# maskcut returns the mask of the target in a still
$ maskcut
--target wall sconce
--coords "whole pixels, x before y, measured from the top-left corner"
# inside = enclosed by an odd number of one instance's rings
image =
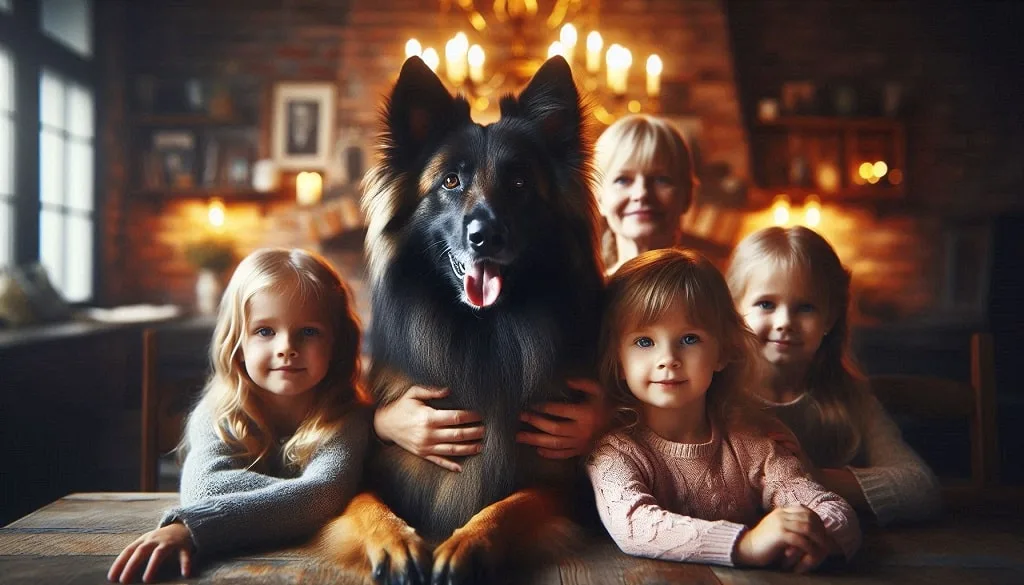
[[[308,206],[318,204],[322,195],[322,178],[320,174],[316,172],[301,172],[296,175],[295,183],[296,185],[296,201],[301,206]]]
[[[772,214],[775,225],[780,226],[786,225],[789,221],[790,215],[790,202],[788,196],[784,194],[780,194],[775,197],[772,206]]]
[[[225,221],[225,206],[223,201],[219,198],[213,198],[208,202],[207,216],[209,224],[215,231],[219,231],[223,228]]]

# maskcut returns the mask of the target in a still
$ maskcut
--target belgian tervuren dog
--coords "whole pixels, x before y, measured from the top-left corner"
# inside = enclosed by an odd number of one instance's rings
[[[368,176],[363,201],[369,224],[366,244],[372,284],[371,391],[379,405],[396,401],[413,383],[450,388],[449,397],[431,404],[436,408],[468,409],[482,413],[486,430],[482,454],[462,460],[463,473],[450,473],[395,446],[379,446],[366,466],[369,491],[356,497],[341,517],[327,526],[322,541],[333,555],[370,568],[376,582],[475,582],[517,550],[526,555],[556,546],[556,537],[567,524],[565,494],[573,463],[542,460],[533,448],[515,444],[519,413],[537,403],[566,398],[565,378],[593,372],[602,277],[597,248],[597,214],[590,183],[590,149],[584,134],[585,114],[567,62],[557,56],[544,64],[518,97],[506,96],[500,102],[501,120],[485,127],[472,122],[466,100],[451,96],[431,70],[415,56],[405,63],[383,113],[384,128],[376,164]]]

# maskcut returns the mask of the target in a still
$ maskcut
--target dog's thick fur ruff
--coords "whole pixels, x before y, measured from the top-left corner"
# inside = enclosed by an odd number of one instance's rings
[[[481,454],[461,460],[462,473],[451,473],[394,445],[376,448],[367,465],[367,486],[373,493],[361,495],[324,533],[323,543],[336,558],[368,560],[379,580],[390,558],[390,571],[402,570],[403,559],[424,564],[418,536],[443,545],[434,553],[433,571],[457,575],[464,565],[505,561],[511,548],[544,549],[563,536],[573,462],[542,459],[533,448],[515,443],[520,413],[541,402],[567,399],[566,378],[594,374],[602,269],[597,249],[597,213],[591,188],[590,151],[584,136],[585,112],[564,59],[549,59],[519,96],[502,98],[500,121],[485,127],[471,122],[467,101],[452,97],[422,61],[414,57],[406,62],[383,114],[385,128],[376,165],[369,173],[363,202],[369,221],[367,248],[372,286],[371,389],[378,406],[395,402],[414,384],[450,388],[449,397],[431,404],[434,408],[474,410],[482,415],[486,433]],[[500,252],[487,260],[500,271],[500,294],[494,303],[471,303],[457,269],[483,257],[467,238],[468,224],[479,216],[501,227]],[[365,534],[384,531],[375,543],[363,544]],[[403,521],[416,530],[418,537],[409,536]],[[356,539],[345,531],[364,531]]]

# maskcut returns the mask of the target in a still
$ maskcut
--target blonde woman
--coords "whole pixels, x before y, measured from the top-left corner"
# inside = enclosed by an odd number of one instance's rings
[[[733,307],[724,277],[709,261],[692,251],[663,249],[645,253],[626,262],[609,280],[606,312],[601,335],[601,378],[618,413],[616,431],[601,440],[587,462],[599,514],[612,539],[626,554],[675,561],[761,567],[776,564],[800,572],[814,569],[830,554],[852,556],[861,543],[857,515],[844,500],[807,477],[798,458],[765,436],[763,430],[774,425],[747,396],[748,385],[758,380],[756,341]]]
[[[680,132],[664,119],[647,115],[631,115],[619,119],[605,130],[595,144],[595,164],[599,174],[598,203],[600,211],[607,224],[602,239],[603,254],[608,273],[612,274],[624,262],[643,252],[677,245],[681,234],[681,217],[692,204],[697,183],[690,149]]]
[[[803,227],[761,229],[743,240],[735,250],[728,272],[728,281],[736,307],[756,335],[769,371],[765,383],[757,387],[758,397],[788,426],[800,441],[791,448],[803,451],[808,467],[822,484],[842,496],[856,508],[872,512],[879,523],[927,518],[937,512],[940,502],[939,486],[934,474],[902,439],[900,431],[871,393],[856,367],[849,346],[850,274],[842,265],[832,246],[816,232]]]
[[[264,249],[253,252],[240,263],[225,290],[211,346],[212,375],[197,406],[190,415],[182,448],[186,451],[181,482],[181,504],[164,514],[157,529],[142,536],[122,550],[107,574],[110,581],[132,582],[144,568],[143,581],[153,581],[161,564],[170,559],[179,562],[182,577],[190,576],[193,555],[203,557],[310,535],[342,511],[359,483],[369,429],[369,413],[359,405],[366,401],[360,385],[359,349],[360,325],[352,309],[351,294],[338,275],[322,258],[301,250]]]

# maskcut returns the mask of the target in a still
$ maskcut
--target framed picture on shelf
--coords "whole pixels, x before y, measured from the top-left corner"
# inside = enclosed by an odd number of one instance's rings
[[[147,176],[146,183],[151,185],[157,183],[171,188],[182,189],[192,189],[195,185],[196,145],[196,137],[194,133],[185,131],[157,131],[152,134],[152,163],[145,173],[153,175],[152,180]]]
[[[274,87],[272,106],[272,157],[280,169],[297,170],[322,169],[328,166],[334,130],[335,86],[328,82],[281,82]]]

